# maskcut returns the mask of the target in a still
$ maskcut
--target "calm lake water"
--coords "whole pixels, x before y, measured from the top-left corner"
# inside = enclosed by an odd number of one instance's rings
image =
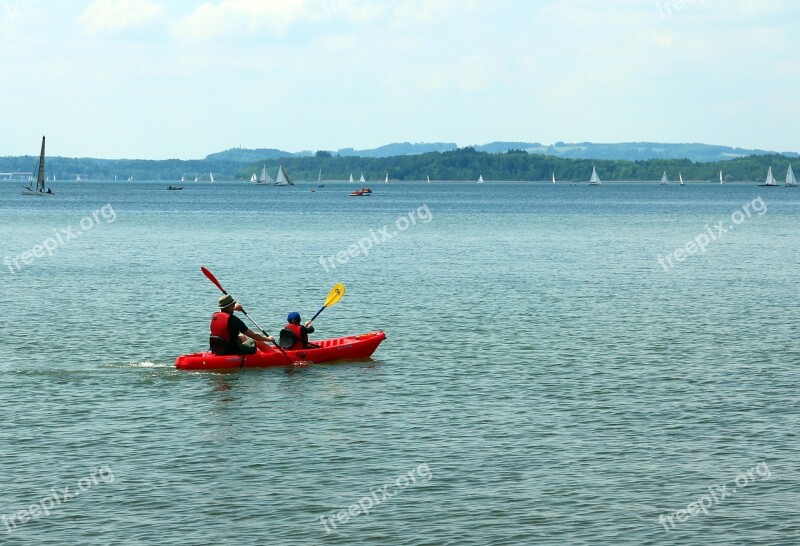
[[[0,518],[0,544],[398,544],[403,545],[632,544],[797,544],[800,540],[800,371],[798,285],[800,258],[800,191],[743,184],[671,186],[648,184],[375,184],[372,197],[349,198],[350,185],[263,187],[243,183],[185,184],[183,191],[165,191],[167,183],[56,183],[53,198],[22,197],[14,183],[0,185],[0,251],[4,289],[0,369]],[[318,339],[383,329],[388,336],[371,361],[223,374],[177,372],[175,356],[207,348],[208,322],[220,292],[199,272],[205,264],[268,332],[276,333],[292,309],[310,319],[336,281],[346,284],[347,296],[316,319]]]

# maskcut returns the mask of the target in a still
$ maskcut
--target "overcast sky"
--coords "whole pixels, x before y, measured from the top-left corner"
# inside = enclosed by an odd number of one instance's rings
[[[0,0],[0,102],[0,155],[36,154],[42,133],[48,136],[48,155],[118,158],[197,158],[235,146],[306,150],[374,147],[392,142],[455,142],[461,146],[498,140],[619,142],[624,141],[699,142],[784,151],[800,151],[800,3],[795,0],[425,0],[217,0],[203,3],[180,0]]]

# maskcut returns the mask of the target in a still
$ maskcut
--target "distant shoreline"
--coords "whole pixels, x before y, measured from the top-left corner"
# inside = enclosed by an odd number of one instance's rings
[[[594,168],[603,182],[646,182],[660,179],[665,171],[671,183],[676,183],[680,175],[687,181],[717,182],[721,170],[725,182],[764,180],[770,166],[777,177],[794,162],[800,163],[798,157],[780,154],[754,155],[711,162],[698,162],[687,159],[658,159],[638,160],[616,159],[568,159],[547,155],[529,153],[523,150],[511,150],[504,153],[491,153],[464,147],[453,151],[382,157],[335,156],[320,151],[314,156],[262,159],[246,163],[222,159],[184,160],[108,160],[84,158],[47,157],[46,175],[49,181],[55,175],[56,181],[99,180],[135,181],[140,180],[161,180],[166,182],[209,183],[212,173],[216,181],[231,180],[249,181],[254,174],[259,178],[264,167],[273,178],[281,165],[294,180],[321,181],[349,180],[351,174],[356,180],[362,175],[373,184],[382,183],[387,175],[391,182],[420,180],[455,181],[500,180],[511,182],[550,181],[554,175],[558,183],[588,181]],[[31,156],[0,157],[0,180],[27,181],[34,169],[38,158]]]

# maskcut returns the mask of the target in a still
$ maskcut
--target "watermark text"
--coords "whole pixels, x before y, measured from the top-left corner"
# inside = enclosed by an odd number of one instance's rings
[[[745,472],[740,472],[736,477],[733,484],[725,484],[709,487],[707,494],[701,496],[695,501],[689,503],[686,509],[681,509],[669,514],[663,514],[659,516],[658,521],[667,533],[676,527],[676,522],[681,523],[685,522],[691,517],[702,511],[704,515],[708,515],[710,509],[715,505],[730,497],[759,480],[765,481],[770,479],[772,475],[767,463],[763,461]]]
[[[381,245],[396,236],[400,233],[419,223],[426,224],[432,220],[433,216],[427,205],[423,204],[419,207],[396,219],[394,225],[396,229],[390,232],[390,226],[385,225],[377,231],[370,229],[368,236],[362,238],[357,242],[331,256],[319,256],[319,262],[324,268],[326,272],[330,272],[339,265],[345,265],[349,260],[358,256],[368,256],[373,247]]]
[[[3,262],[11,273],[15,273],[21,270],[24,265],[31,265],[35,258],[53,255],[54,251],[63,246],[68,242],[79,237],[83,233],[88,231],[101,222],[101,217],[107,224],[116,221],[116,214],[111,205],[107,204],[99,209],[84,217],[79,221],[77,230],[70,225],[65,228],[58,228],[53,230],[54,236],[46,238],[40,243],[35,245],[29,250],[25,251],[18,255],[4,258]]]
[[[666,256],[658,255],[657,260],[666,273],[679,263],[685,261],[687,257],[699,253],[705,253],[707,248],[711,243],[719,240],[726,234],[755,214],[762,217],[767,211],[767,205],[760,196],[743,205],[740,210],[735,210],[730,217],[730,223],[722,219],[713,226],[706,224],[705,230],[684,245],[667,254]]]
[[[51,494],[25,509],[13,513],[9,515],[0,515],[0,520],[8,532],[12,532],[20,525],[36,519],[43,515],[48,516],[53,511],[68,501],[76,498],[82,493],[101,483],[106,484],[113,483],[115,478],[114,473],[107,464],[95,470],[88,476],[80,479],[77,483],[77,489],[71,490],[71,486],[66,486],[61,489],[51,488]]]
[[[689,5],[691,5],[700,2],[704,3],[706,0],[656,0],[656,8],[663,19],[673,15],[673,10],[678,11],[682,10]]]
[[[351,504],[347,508],[327,516],[320,516],[319,520],[328,535],[340,525],[347,523],[350,519],[362,514],[369,515],[372,510],[382,503],[400,494],[404,490],[412,485],[428,482],[432,479],[432,472],[427,463],[420,465],[395,479],[394,486],[390,492],[390,484],[384,484],[380,489],[370,489],[370,494]]]

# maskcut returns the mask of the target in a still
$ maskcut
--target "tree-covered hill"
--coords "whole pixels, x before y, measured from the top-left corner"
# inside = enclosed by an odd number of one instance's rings
[[[759,181],[765,179],[768,166],[772,167],[776,177],[781,178],[792,161],[800,162],[797,158],[778,154],[754,155],[716,162],[694,162],[687,159],[612,160],[569,159],[514,150],[503,153],[488,153],[469,147],[449,151],[387,157],[338,156],[328,152],[320,152],[304,157],[260,157],[256,160],[238,161],[226,156],[222,159],[184,160],[118,160],[53,157],[47,159],[46,172],[48,179],[55,175],[57,180],[74,180],[78,174],[82,179],[105,180],[152,180],[179,181],[183,176],[187,180],[208,180],[211,172],[217,180],[247,180],[265,165],[274,178],[281,163],[295,181],[315,181],[321,168],[324,180],[347,180],[351,174],[357,179],[362,172],[369,181],[382,180],[388,172],[391,180],[424,180],[428,176],[433,180],[476,180],[481,175],[487,180],[536,181],[550,180],[553,173],[559,181],[587,181],[594,165],[603,181],[633,181],[658,180],[665,170],[671,180],[676,180],[680,172],[685,180],[716,181],[721,169],[727,181],[738,180]],[[14,178],[18,181],[36,169],[37,156],[0,157],[0,180],[11,178],[8,173],[17,173]]]
[[[496,154],[478,151],[472,148],[464,148],[449,152],[434,152],[413,156],[400,156],[384,158],[336,157],[283,158],[278,162],[266,162],[268,169],[276,170],[280,162],[295,180],[316,180],[320,168],[326,180],[347,180],[351,174],[357,179],[362,172],[368,180],[382,180],[388,172],[391,180],[424,180],[428,176],[433,180],[476,180],[481,174],[485,180],[536,181],[550,180],[553,173],[560,181],[588,181],[593,167],[597,169],[600,178],[605,181],[636,181],[659,180],[665,170],[670,179],[677,180],[679,172],[687,180],[717,181],[721,169],[726,180],[764,180],[768,166],[772,166],[775,173],[785,172],[793,158],[777,154],[752,156],[717,162],[695,162],[685,159],[658,159],[638,161],[567,159],[518,151]],[[250,165],[240,171],[239,177],[245,179],[260,171],[264,162],[259,162]]]

